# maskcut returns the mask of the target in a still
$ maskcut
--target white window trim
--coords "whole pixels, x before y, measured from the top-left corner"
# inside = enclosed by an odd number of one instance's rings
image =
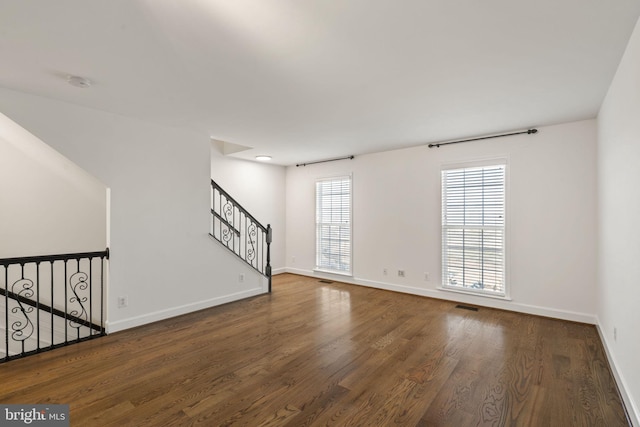
[[[462,294],[483,297],[502,300],[508,301],[512,301],[511,297],[507,295],[495,294],[479,291],[475,291],[467,290],[462,288],[448,287],[440,286],[436,288],[438,291],[442,291]]]
[[[346,272],[334,270],[319,268],[316,266],[312,271],[316,273],[329,274],[348,277],[353,277],[353,275],[351,271],[350,272]]]
[[[465,161],[451,162],[441,164],[440,171],[455,169],[469,168],[489,166],[497,165],[502,164],[506,166],[508,171],[509,160],[508,156],[499,156],[497,157],[488,157]]]
[[[353,200],[354,194],[353,173],[333,176],[318,178],[314,181],[314,198],[317,198],[316,190],[316,186],[318,182],[335,180],[348,178],[350,182],[349,213],[349,238],[350,250],[349,271],[334,270],[319,266],[318,265],[318,244],[317,223],[314,218],[315,240],[315,248],[314,252],[315,260],[313,272],[331,274],[349,277],[353,277],[354,246],[353,241]],[[314,210],[314,215],[317,215],[317,200]]]
[[[438,173],[438,178],[440,187],[439,198],[440,226],[439,226],[440,260],[441,278],[440,285],[436,289],[440,291],[450,292],[496,299],[501,300],[512,301],[511,295],[510,264],[509,248],[510,246],[510,225],[512,220],[510,210],[510,178],[509,155],[480,158],[470,160],[453,162],[441,163]],[[442,172],[446,170],[489,166],[503,164],[505,167],[505,214],[504,243],[504,293],[500,294],[479,290],[472,290],[464,288],[449,286],[444,286],[444,278],[442,244],[442,180]]]

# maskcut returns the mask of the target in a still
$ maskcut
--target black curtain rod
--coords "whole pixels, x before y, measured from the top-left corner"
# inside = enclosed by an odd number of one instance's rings
[[[328,162],[337,161],[339,160],[354,159],[354,157],[353,155],[345,157],[332,159],[317,161],[306,163],[296,164],[296,167],[305,166],[313,164]]]
[[[438,148],[442,145],[454,144],[473,141],[489,139],[509,136],[523,134],[534,134],[539,131],[536,129],[527,129],[529,130],[510,133],[496,135],[467,139],[455,141],[439,143],[433,143],[428,145],[429,149],[434,147]]]

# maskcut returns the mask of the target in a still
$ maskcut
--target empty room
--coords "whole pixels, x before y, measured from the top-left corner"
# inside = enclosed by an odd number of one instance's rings
[[[0,425],[145,426],[640,426],[640,309],[640,224],[640,4],[637,0],[512,2],[506,0],[449,2],[437,0],[380,1],[68,0],[0,1]]]

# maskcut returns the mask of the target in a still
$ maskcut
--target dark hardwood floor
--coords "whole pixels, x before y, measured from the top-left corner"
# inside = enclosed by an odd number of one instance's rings
[[[483,308],[477,312],[456,308],[455,303],[337,283],[324,284],[315,279],[287,274],[274,277],[273,293],[113,334],[106,337],[0,365],[0,403],[70,403],[72,426],[179,426],[183,425],[310,426],[624,426],[628,424],[595,327],[588,325]]]

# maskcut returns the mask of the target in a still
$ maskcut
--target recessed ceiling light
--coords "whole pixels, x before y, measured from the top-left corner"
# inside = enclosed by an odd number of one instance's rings
[[[87,88],[91,86],[92,82],[88,79],[84,77],[78,76],[69,75],[68,77],[67,75],[67,81],[70,85],[81,88]]]
[[[273,158],[271,156],[265,155],[259,155],[254,158],[259,161],[269,161]]]

